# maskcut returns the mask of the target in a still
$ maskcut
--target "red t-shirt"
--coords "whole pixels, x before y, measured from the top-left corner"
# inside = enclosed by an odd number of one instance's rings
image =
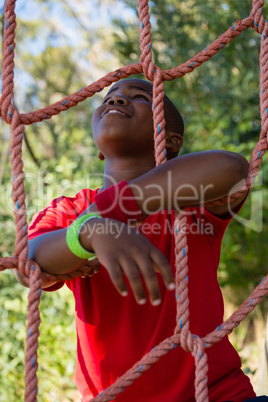
[[[120,296],[111,281],[105,268],[101,267],[99,273],[89,278],[78,278],[65,282],[74,295],[76,310],[75,314],[77,337],[77,361],[75,373],[75,381],[84,401],[88,401],[108,387],[144,355],[163,340],[173,335],[176,322],[176,305],[174,292],[167,291],[159,275],[159,283],[162,301],[161,305],[154,307],[148,302],[144,305],[137,304],[131,291],[127,297]],[[187,223],[186,229],[189,251],[189,273],[190,329],[193,334],[203,337],[222,323],[224,310],[222,295],[217,279],[217,271],[220,255],[220,248],[223,235],[231,219],[223,220],[200,208],[189,208],[187,212]],[[175,402],[194,401],[194,384],[195,370],[193,357],[180,347],[176,347],[162,358],[130,386],[117,396],[116,400],[123,402]],[[102,215],[123,221],[140,217],[140,211],[126,183],[122,182],[100,193],[86,189],[81,191],[73,198],[61,197],[55,200],[45,209],[35,215],[29,229],[30,239],[43,233],[67,227],[89,204],[95,201]],[[209,401],[230,401],[241,402],[254,397],[254,392],[247,376],[242,372],[240,358],[227,337],[207,350],[209,368],[208,377]],[[166,257],[170,262],[173,272],[175,272],[174,238],[172,227],[174,220],[174,212],[163,211],[149,216],[140,224],[139,229]],[[124,187],[129,198],[122,204],[111,205],[115,197],[115,191]],[[51,289],[59,288],[63,283],[59,283]]]

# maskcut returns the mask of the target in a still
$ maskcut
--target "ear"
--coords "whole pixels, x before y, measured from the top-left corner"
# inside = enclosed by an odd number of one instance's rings
[[[100,161],[104,161],[105,160],[105,156],[100,152],[98,154],[98,159],[99,157]]]
[[[171,152],[179,152],[179,151],[183,144],[183,137],[182,135],[172,131],[167,130],[166,133],[166,148]]]

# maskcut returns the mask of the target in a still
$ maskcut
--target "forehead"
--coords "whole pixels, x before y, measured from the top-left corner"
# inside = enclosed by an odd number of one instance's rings
[[[126,80],[120,81],[114,84],[111,88],[107,94],[108,95],[116,91],[124,88],[135,89],[141,89],[147,92],[152,95],[152,85],[150,82],[139,79],[128,79]]]
[[[183,121],[177,109],[176,108],[166,95],[164,97],[164,110],[167,126],[171,130],[178,133],[183,134],[184,129],[183,128]],[[116,93],[116,91],[121,89],[128,88],[131,90],[138,89],[144,90],[152,96],[153,91],[153,87],[152,82],[139,79],[128,79],[119,81],[113,85],[105,97],[107,97],[109,94]]]

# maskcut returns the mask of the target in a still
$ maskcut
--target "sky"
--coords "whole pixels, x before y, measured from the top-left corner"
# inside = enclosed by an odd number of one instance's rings
[[[108,26],[112,18],[116,18],[118,15],[127,21],[130,18],[134,17],[133,12],[126,6],[122,0],[114,0],[113,5],[109,5],[113,1],[105,0],[100,1],[98,0],[79,0],[73,1],[69,0],[47,1],[45,3],[46,7],[36,0],[17,0],[15,10],[17,17],[27,21],[38,21],[38,19],[44,19],[48,18],[55,21],[58,27],[58,30],[62,32],[68,40],[71,45],[75,45],[76,41],[79,40],[76,27],[77,23],[74,19],[65,12],[62,3],[70,4],[72,9],[79,13],[80,21],[87,27],[89,31],[96,29],[101,24]],[[0,12],[2,15],[4,7],[4,1],[0,0]],[[42,38],[38,38],[40,42],[38,48],[42,51]],[[48,6],[49,11],[46,10]]]
[[[42,30],[42,34],[35,37],[30,37],[24,38],[23,42],[19,40],[19,29],[17,26],[16,37],[16,46],[25,46],[25,50],[35,56],[45,51],[48,41],[48,36],[50,46],[64,46],[67,44],[74,49],[74,54],[78,47],[77,43],[84,41],[84,48],[89,50],[90,44],[87,40],[102,23],[106,27],[108,27],[112,19],[119,15],[127,21],[135,16],[133,12],[126,6],[122,0],[78,0],[74,1],[70,0],[53,0],[41,2],[37,0],[17,0],[15,8],[16,15],[18,20],[28,21],[49,20],[50,24]],[[33,78],[26,73],[27,67],[18,71],[15,66],[15,76],[16,96],[19,96],[19,92],[23,93],[30,82],[33,82]],[[71,15],[67,13],[63,6],[63,3],[68,4],[79,16],[79,23]],[[4,1],[0,0],[0,13],[3,14],[4,5]],[[88,59],[83,61],[80,55],[76,58],[85,64],[90,63]],[[53,36],[51,34],[51,23],[55,27]],[[80,36],[87,30],[88,34],[87,38]],[[84,31],[80,29],[80,23],[85,27]],[[86,69],[92,67],[86,64]],[[16,59],[14,64],[18,66]],[[115,3],[111,6],[111,2]],[[18,85],[20,89],[18,92]]]

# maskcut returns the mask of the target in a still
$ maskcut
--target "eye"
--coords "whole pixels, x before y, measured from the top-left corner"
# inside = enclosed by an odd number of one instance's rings
[[[104,104],[111,98],[107,97],[109,98],[105,98],[102,103],[103,104]]]
[[[141,94],[137,94],[132,98],[137,99],[143,99],[147,101],[150,101],[148,97],[145,95]]]

